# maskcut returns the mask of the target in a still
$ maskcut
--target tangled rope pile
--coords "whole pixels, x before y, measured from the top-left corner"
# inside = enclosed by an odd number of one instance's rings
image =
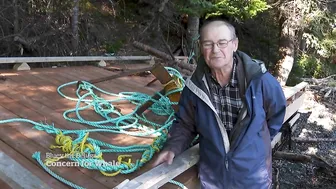
[[[76,189],[84,188],[67,180],[59,176],[49,169],[48,165],[66,158],[80,166],[92,170],[97,170],[106,176],[115,176],[118,174],[129,174],[139,169],[151,159],[155,153],[161,150],[167,138],[168,131],[174,120],[174,112],[172,105],[178,103],[169,101],[168,95],[177,92],[181,92],[184,86],[184,80],[178,71],[170,67],[166,67],[167,71],[174,77],[179,87],[174,89],[164,95],[158,94],[162,97],[158,100],[154,100],[149,95],[137,92],[123,92],[116,94],[105,91],[83,80],[76,91],[77,98],[72,98],[66,95],[61,92],[63,88],[77,84],[77,81],[67,83],[58,87],[57,91],[63,97],[77,102],[75,108],[65,111],[63,115],[65,119],[69,121],[88,125],[95,128],[82,130],[70,130],[57,128],[53,125],[39,123],[26,119],[16,119],[0,120],[0,124],[15,122],[26,122],[34,125],[34,129],[57,135],[55,141],[57,145],[50,145],[51,149],[59,148],[63,151],[65,155],[57,157],[46,158],[44,163],[41,159],[40,152],[34,152],[33,157],[44,169],[47,172],[60,181]],[[91,132],[102,132],[124,134],[140,137],[154,135],[155,137],[154,142],[149,145],[118,146],[88,137]],[[167,120],[162,124],[153,122],[146,118],[144,114],[140,115],[136,114],[137,109],[149,99],[155,102],[149,109],[154,113],[161,116],[168,116]],[[130,114],[122,115],[113,104],[122,101],[129,101],[137,106]],[[92,109],[104,119],[101,121],[93,121],[84,119],[80,112],[88,109]],[[126,155],[119,155],[117,164],[111,164],[104,160],[103,153],[126,153]],[[131,160],[127,153],[135,152],[142,153],[141,159]],[[94,91],[98,91],[103,94],[115,97],[117,98],[113,100],[107,100],[97,95]],[[172,180],[169,182],[185,188],[181,183]],[[72,113],[76,113],[76,119],[68,116]],[[69,135],[76,134],[77,138],[73,140]],[[145,126],[140,123],[147,123]],[[84,158],[83,154],[87,154]]]

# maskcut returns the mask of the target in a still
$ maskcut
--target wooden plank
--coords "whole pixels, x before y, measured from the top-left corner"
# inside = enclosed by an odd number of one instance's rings
[[[42,81],[41,80],[37,80],[37,82],[34,76],[27,73],[22,72],[17,75],[8,77],[3,86],[4,87],[8,87],[21,93],[35,101],[40,102],[49,102],[51,105],[56,99],[49,96],[50,94],[54,94],[56,90],[56,87],[51,85],[43,85],[43,83],[38,83]],[[61,102],[67,103],[64,101],[59,101],[59,103],[55,103],[53,107],[55,109],[59,109],[65,106]]]
[[[152,87],[143,87],[147,84],[146,82],[155,77],[151,76],[147,77],[127,76],[129,77],[127,77],[119,78],[95,84],[97,85],[95,86],[105,86],[105,87],[101,89],[109,91],[116,93],[123,92],[139,92],[151,95],[152,94],[153,94],[158,90]],[[68,72],[67,74],[68,76],[73,78],[73,81],[77,81],[81,79],[79,78],[78,73],[81,73],[84,77],[85,78],[80,80],[87,80],[103,77],[101,76],[109,76],[117,74],[119,72],[112,72],[105,70],[104,69],[92,66],[86,66],[81,69],[77,69],[72,72]],[[63,76],[64,76],[64,73],[59,73]]]
[[[308,84],[307,82],[302,82],[298,84],[293,87],[285,87],[284,90],[284,94],[286,99],[288,99],[297,93],[305,88]]]
[[[196,164],[199,160],[199,145],[197,144],[176,157],[171,165],[163,164],[159,165],[151,170],[146,172],[132,180],[122,185],[122,189],[152,189],[157,188],[165,184],[171,180]],[[115,188],[121,188],[119,185]]]
[[[41,151],[41,158],[44,159],[47,152],[54,153],[49,148],[50,144],[53,144],[54,137],[42,131],[37,131],[32,129],[30,124],[18,122],[2,125],[0,128],[0,138],[6,142],[10,146],[25,155],[29,159],[33,162],[37,164],[35,160],[31,157],[33,153],[37,151]],[[0,112],[2,112],[0,119],[5,119],[18,117],[17,115],[24,115],[33,120],[41,120],[35,112],[24,107],[18,105],[12,100],[6,99],[0,94],[0,99],[1,103]],[[80,172],[77,167],[49,167],[57,174],[62,176],[63,178],[74,181],[81,185],[89,187],[93,187],[106,188],[106,187],[94,180]],[[10,113],[2,107],[5,107],[11,111],[13,111],[17,116]],[[30,127],[26,126],[30,125]]]
[[[47,113],[50,113],[46,111],[45,113],[47,114],[46,116],[48,117],[48,114]],[[26,102],[22,102],[20,103],[27,104]],[[71,125],[73,125],[68,123],[67,122],[68,126]],[[55,125],[58,127],[59,127],[59,125]],[[60,119],[63,120],[63,119],[64,118]],[[106,182],[105,180],[104,183]],[[43,95],[42,93],[41,95]],[[31,103],[30,105],[32,105]],[[43,108],[43,107],[42,106],[42,108]],[[44,110],[45,110],[45,109],[44,108]],[[65,121],[65,123],[66,123],[66,122]],[[77,127],[77,129],[78,129],[78,128]],[[99,138],[98,137],[98,139],[99,139]],[[111,137],[111,139],[112,139],[112,138]],[[106,142],[107,142],[107,141],[106,140]]]
[[[63,56],[65,57],[10,57],[0,58],[0,64],[3,63],[24,63],[22,62],[31,63],[52,62],[57,62],[61,63],[68,62],[77,62],[98,61],[102,61],[100,60],[108,61],[112,61],[121,60],[125,61],[125,60],[129,61],[134,60],[141,60],[145,61],[150,60],[153,58],[150,56],[71,56],[67,57]]]
[[[151,92],[147,87],[138,87],[145,84],[143,83],[146,83],[142,81],[142,78],[135,78],[131,77],[121,81],[117,79],[109,81],[107,81],[95,84],[95,86],[96,86],[108,92],[117,93],[128,91],[133,92],[141,92],[147,94],[153,93],[152,91],[156,90],[155,88],[151,88]],[[135,106],[135,105],[128,103],[118,102],[120,103],[115,103],[113,104],[121,108],[123,114],[124,113],[129,113],[134,110]],[[103,71],[100,69],[90,69],[90,74],[96,76],[94,74],[98,75],[99,76],[107,74],[110,75],[111,73],[107,71],[106,73],[103,69]],[[99,92],[97,94],[104,98],[112,99],[111,98],[111,97],[107,95],[106,95]],[[75,74],[73,71],[73,74],[82,75],[86,75],[85,70],[79,73],[77,71]],[[68,76],[72,74],[69,74],[65,73]],[[129,81],[126,80],[129,79],[133,79]],[[162,116],[162,122],[163,120],[164,116],[163,118]],[[118,82],[115,81],[117,80]]]
[[[51,187],[48,187],[46,183],[41,180],[33,174],[28,170],[22,166],[13,159],[4,153],[4,152],[0,151],[0,172],[1,178],[5,180],[7,184],[14,188],[34,188],[47,189],[51,189]]]
[[[134,137],[125,135],[117,134],[108,134],[113,140],[112,144],[126,145],[139,144],[144,144],[144,143],[148,144],[152,142],[152,138],[150,142],[145,142],[147,141],[138,137]],[[104,181],[107,184],[111,187],[113,187],[119,183],[126,178],[131,176],[127,175],[118,175],[114,177],[108,177],[102,176],[99,172],[95,177],[95,179]],[[69,71],[72,73],[65,72],[66,75],[70,76],[76,80],[76,77],[78,77],[78,75],[83,75],[87,77],[95,77],[97,74],[99,78],[100,77],[102,76],[102,73],[92,74],[92,70],[90,69],[76,69],[76,71]],[[104,154],[105,159],[112,159],[116,160],[117,158],[118,153],[114,153],[110,154]],[[102,83],[99,84],[103,84],[107,86],[107,88],[112,88],[113,90],[116,85],[106,85],[106,81]],[[139,158],[141,154],[136,154],[132,153],[133,158]],[[140,175],[141,171],[140,169],[139,173],[135,173]],[[114,91],[116,92],[120,92],[121,90],[119,91]],[[134,176],[134,173],[130,174]],[[88,170],[83,170],[86,171],[90,171]],[[119,82],[119,86],[121,86],[120,84]]]
[[[129,64],[120,63],[117,61],[112,62],[114,63],[110,63],[110,65],[108,65],[104,68],[102,67],[104,70],[105,68],[112,72],[117,72],[117,73],[125,71],[137,69],[141,69],[149,66],[150,64],[139,63],[135,63]]]
[[[46,77],[48,81],[52,80],[52,75],[54,74],[47,73],[47,76],[49,77]],[[81,75],[84,73],[80,73],[76,71],[77,72],[69,71],[74,73],[74,75]],[[43,81],[44,82],[39,82],[39,84],[48,85],[50,85],[47,82]],[[25,77],[25,78],[21,80],[32,80],[32,78],[30,78]],[[34,75],[34,77],[38,77],[36,76],[40,77],[41,76],[42,78],[42,75]],[[112,181],[114,179],[109,179],[108,178],[108,181]],[[56,102],[57,104],[57,100],[55,99],[52,101],[56,101],[55,104]],[[104,177],[105,181],[103,182],[107,182],[106,179],[107,181],[106,177],[105,179]],[[137,174],[140,174],[141,171],[140,170]],[[20,80],[22,79],[18,79],[18,83]],[[113,186],[112,183],[111,186]],[[44,94],[39,94],[42,95]],[[49,94],[48,97],[50,96]],[[135,174],[131,174],[134,175],[135,175]],[[23,90],[22,92],[24,92]],[[143,168],[142,170],[144,170]]]
[[[276,144],[277,145],[280,142],[282,138],[282,134],[284,133],[280,132],[273,138],[273,139],[271,143],[271,144],[272,150]],[[300,113],[298,113],[289,121],[287,121],[289,122],[284,124],[290,124],[288,125],[292,128],[297,120],[299,119],[300,115]]]
[[[137,141],[138,142],[140,143],[138,144],[145,142],[143,139],[138,138]],[[85,74],[83,71],[83,73],[76,71],[78,72],[73,73],[76,75],[81,75]],[[130,139],[127,141],[132,141],[131,137],[127,138]],[[111,86],[112,85],[108,86],[114,88],[115,85]],[[88,114],[89,117],[94,116],[89,114]],[[131,104],[129,105],[134,107],[133,108],[135,107],[132,105]],[[127,106],[121,106],[124,107],[129,107]],[[126,141],[123,142],[127,142],[125,144],[129,143]],[[119,92],[121,91],[117,91],[115,92]],[[75,105],[74,103],[73,108]],[[74,92],[75,91],[71,92],[74,93]],[[111,137],[111,135],[108,136]],[[69,75],[68,73],[67,75]]]
[[[105,77],[89,80],[88,82],[92,84],[98,83],[106,81],[115,79],[128,76],[139,73],[152,70],[154,68],[152,67],[145,67],[147,68],[143,68],[138,70],[133,70],[125,72],[120,72],[122,73],[115,74]]]
[[[15,90],[11,90],[11,88],[7,88],[7,90],[1,86],[0,87],[0,93],[4,94],[6,96],[10,99],[14,100],[21,105],[21,108],[23,106],[30,109],[35,112],[43,116],[46,116],[45,121],[51,122],[55,124],[56,127],[66,129],[88,129],[88,127],[84,125],[76,123],[71,123],[67,121],[63,118],[62,114],[57,112],[49,107],[39,102],[34,101],[30,98],[26,96],[22,93],[18,92]],[[113,139],[103,135],[97,133],[93,133],[89,136],[100,140],[110,143]],[[24,114],[20,115],[23,116]]]
[[[179,180],[184,181],[186,181],[186,183],[184,182],[182,182],[189,185],[192,183],[190,183],[193,179],[195,177],[191,177],[191,174],[192,176],[196,175],[195,172],[195,170],[190,170],[192,171],[190,172],[194,174],[192,174],[188,173],[188,170],[187,173],[187,175],[181,179]],[[145,167],[142,168],[134,173],[124,176],[130,178],[134,177],[134,175],[138,175],[144,171],[148,169],[145,164]],[[111,81],[99,83],[98,86],[104,85],[103,88],[103,89],[107,89],[109,86],[111,89],[111,86],[113,83],[112,79]],[[95,70],[97,74],[103,74],[107,73],[108,75],[112,74],[110,72],[102,71],[101,72],[100,68],[98,69],[94,68],[96,69],[88,69],[90,70],[90,73],[92,73],[92,70]],[[167,188],[171,188],[176,185],[168,184]],[[141,82],[143,78],[141,77],[139,77],[139,79],[137,81]],[[76,74],[81,75],[78,73],[72,72],[74,73],[72,74]],[[128,79],[127,77],[124,79]],[[132,78],[132,82],[134,81]],[[121,90],[119,91],[123,91],[125,90]],[[123,81],[122,83],[124,83]],[[126,89],[128,89],[127,87]]]
[[[139,92],[151,95],[160,90],[163,88],[162,85],[155,85],[151,87],[146,87],[145,85],[153,79],[156,78],[152,75],[150,75],[145,77],[135,76],[130,76],[116,79],[108,81],[106,81],[106,83],[111,84],[122,84],[127,89],[124,91],[128,91]],[[117,73],[115,72],[111,72],[103,69],[101,68],[93,67],[89,70],[93,73],[99,74],[114,75]]]
[[[0,188],[3,189],[22,189],[17,185],[16,184],[13,188],[12,185],[13,187],[12,183],[10,187],[9,183],[8,185],[6,180],[6,182],[2,179],[6,177],[1,174],[3,173],[0,173]]]
[[[37,109],[41,114],[41,116],[43,112],[45,116],[53,119],[57,121],[52,121],[56,124],[55,126],[59,128],[75,129],[86,128],[83,125],[77,124],[77,126],[73,127],[75,124],[67,122],[63,118],[59,116],[61,114],[54,113],[47,107],[43,105],[36,103],[36,104],[28,98],[23,97],[19,97],[12,92],[8,96],[17,97],[22,100],[17,101],[20,103],[20,104],[29,106],[33,107],[32,109],[38,108]],[[116,180],[115,179],[111,179],[108,177],[102,176],[100,172],[83,169],[80,168],[81,172],[85,173],[87,175],[108,186],[112,186],[116,185]],[[103,140],[103,141],[114,144],[125,145],[130,142],[133,141],[132,144],[136,143],[132,137],[125,138],[121,140],[120,141],[120,137],[115,137],[117,136],[112,137],[111,138],[112,134],[107,134],[105,135],[110,137],[108,141],[107,139]],[[115,155],[103,155],[106,160],[112,159],[110,160],[117,160],[117,154],[113,154]],[[137,140],[139,144],[145,140],[138,138]],[[24,114],[24,113],[20,115],[28,115],[28,118],[31,118],[31,113],[29,114]],[[91,133],[90,137],[97,135],[99,135],[95,133]],[[92,137],[101,140],[102,140],[102,137]],[[122,175],[117,178],[123,177],[123,175]],[[55,100],[51,102],[52,104]],[[58,123],[62,123],[63,124],[58,124]],[[28,80],[30,79],[25,79]],[[11,92],[6,92],[9,93]],[[42,95],[44,94],[39,94]],[[116,178],[118,177],[113,177]]]
[[[199,188],[200,184],[200,181],[198,177],[198,167],[195,165],[193,166],[174,178],[174,180],[179,182],[183,184],[186,187],[192,189]],[[161,186],[160,189],[181,189],[180,187],[174,184],[170,183],[166,183],[166,184]]]
[[[52,62],[79,62],[94,61],[98,61],[102,60],[107,61],[137,61],[135,60],[144,61],[148,61],[153,59],[155,57],[149,56],[73,56],[67,57],[63,56],[61,57],[1,57],[0,60],[0,64],[3,63],[24,63],[22,62],[31,63]],[[183,56],[175,56],[175,59],[180,60],[185,60],[189,57]]]
[[[34,175],[41,179],[46,184],[51,188],[56,189],[64,189],[65,185],[50,175],[48,174],[37,165],[36,164],[32,162],[23,155],[20,153],[16,151],[4,142],[1,139],[0,142],[0,151],[5,153],[19,164],[21,165],[29,171]]]
[[[301,96],[292,103],[286,107],[286,111],[283,123],[284,123],[297,112],[303,103],[304,102],[305,94],[302,94]]]
[[[23,86],[34,84],[34,85],[38,83],[39,85],[35,87],[40,88],[39,86],[42,86],[48,83],[44,82],[41,82],[31,77],[20,77],[22,78],[17,78],[17,82],[24,81],[29,81],[28,83],[26,82],[23,83]],[[28,97],[28,105],[33,107],[33,109],[37,108],[38,110],[40,105],[41,105],[41,111],[43,110],[45,114],[50,115],[50,111],[42,104],[37,103],[36,105],[33,105],[34,102],[30,101]],[[20,103],[27,104],[27,100],[26,96],[21,95],[18,99],[20,99],[20,102],[17,103]],[[11,96],[15,98],[19,96],[16,96],[21,94],[19,93],[15,92],[17,93],[7,93],[8,96]],[[45,79],[51,81],[52,79],[53,78],[49,76],[52,76],[54,74],[47,73],[45,74],[49,77],[44,77],[47,78]],[[55,102],[55,98],[51,97],[49,101],[50,103],[46,102],[52,106],[52,103]],[[38,74],[34,74],[33,77],[38,77],[36,78],[43,77],[43,76]],[[13,91],[21,89],[21,87],[16,85]],[[77,76],[80,75],[80,76],[83,74],[76,72]],[[22,94],[25,94],[26,90],[22,90]],[[38,95],[42,96],[46,96],[43,93]],[[51,91],[55,91],[53,90],[48,90]],[[112,179],[108,179],[109,180],[114,180]],[[106,182],[107,179],[106,178],[105,181]],[[27,72],[24,73],[27,74]],[[38,92],[38,90],[35,91]],[[41,88],[44,89],[46,88]],[[48,97],[50,96],[49,94]],[[57,99],[56,102],[57,104]]]
[[[118,185],[119,186],[114,187],[114,189],[121,189],[125,187],[130,181],[131,180],[127,179],[125,180]]]

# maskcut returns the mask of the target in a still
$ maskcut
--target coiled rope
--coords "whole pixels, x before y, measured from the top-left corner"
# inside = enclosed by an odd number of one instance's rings
[[[106,176],[115,176],[119,174],[129,174],[139,169],[151,159],[155,153],[161,150],[167,138],[168,131],[174,120],[174,111],[172,106],[178,102],[171,102],[167,96],[173,93],[181,92],[184,86],[184,79],[178,71],[170,67],[166,67],[167,71],[172,75],[179,88],[175,88],[164,95],[157,93],[162,97],[158,100],[154,100],[149,95],[137,92],[123,92],[116,94],[105,91],[85,81],[81,82],[76,91],[77,98],[70,97],[62,93],[62,88],[77,84],[77,81],[66,83],[58,87],[57,90],[60,95],[68,100],[77,101],[75,108],[68,110],[63,113],[63,117],[67,120],[72,122],[84,124],[94,127],[93,129],[71,130],[57,128],[52,124],[42,124],[28,119],[14,118],[15,119],[0,120],[0,124],[15,122],[24,122],[32,124],[34,129],[56,135],[55,140],[56,145],[50,145],[51,150],[58,148],[63,151],[65,155],[58,157],[52,157],[46,158],[44,162],[41,159],[40,152],[35,152],[32,156],[40,165],[45,171],[60,181],[76,189],[82,189],[83,187],[69,181],[56,174],[49,169],[48,165],[54,164],[63,159],[67,158],[79,166],[92,170],[97,170]],[[98,140],[88,137],[91,132],[104,132],[122,134],[126,134],[141,137],[152,135],[156,136],[152,144],[146,145],[117,146]],[[149,109],[154,113],[161,116],[168,116],[167,120],[162,124],[155,123],[146,118],[145,114],[137,115],[136,113],[137,109],[148,100],[152,100],[154,103]],[[122,101],[129,101],[137,106],[130,114],[122,115],[113,104]],[[80,112],[88,109],[92,109],[104,119],[101,121],[93,121],[84,119]],[[119,155],[117,163],[113,164],[105,161],[103,157],[103,153],[125,153],[125,155]],[[98,91],[103,94],[115,97],[117,98],[113,100],[108,100],[98,96],[94,91]],[[130,155],[126,153],[137,152],[142,154],[141,158],[136,160],[132,160]],[[183,184],[176,181],[171,180],[170,183],[180,186],[182,188],[186,188]],[[68,134],[77,134],[77,139],[71,138]],[[68,115],[72,113],[76,113],[76,119]],[[146,123],[147,127],[140,123],[140,122]],[[139,131],[132,131],[135,129]]]

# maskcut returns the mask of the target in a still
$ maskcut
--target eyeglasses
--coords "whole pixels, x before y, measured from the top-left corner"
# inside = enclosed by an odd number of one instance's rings
[[[213,45],[216,44],[218,48],[222,49],[227,47],[229,42],[233,41],[235,38],[232,39],[228,41],[226,40],[219,40],[219,41],[215,43],[213,42],[209,42],[207,41],[202,43],[202,47],[205,49],[211,49],[215,46]]]

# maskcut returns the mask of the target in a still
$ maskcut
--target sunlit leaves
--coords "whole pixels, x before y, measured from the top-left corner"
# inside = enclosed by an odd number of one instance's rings
[[[239,19],[246,19],[251,18],[255,16],[259,13],[268,9],[269,7],[266,2],[267,1],[261,0],[252,0],[248,1],[234,0],[215,0],[211,1],[199,0],[187,0],[185,1],[176,1],[177,6],[181,12],[193,15],[203,16],[207,17],[215,15],[222,15],[231,16],[235,17]]]

